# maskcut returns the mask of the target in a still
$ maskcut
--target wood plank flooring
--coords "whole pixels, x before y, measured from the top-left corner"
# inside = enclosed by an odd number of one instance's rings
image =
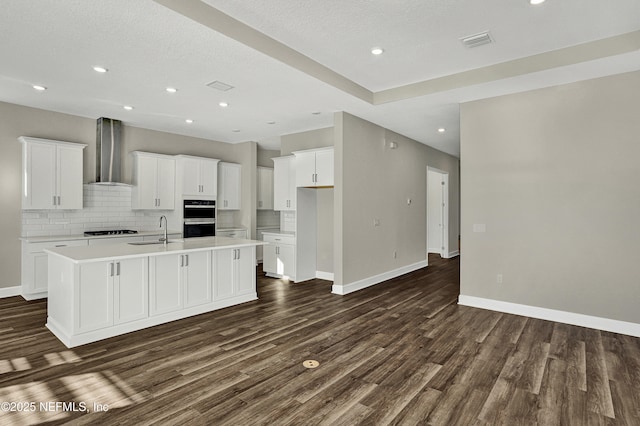
[[[46,301],[27,302],[19,297],[0,299],[0,402],[36,403],[35,411],[0,412],[0,424],[87,424],[320,425],[640,425],[640,339],[627,336],[456,305],[459,288],[459,259],[444,260],[430,255],[430,267],[344,297],[330,294],[330,282],[318,280],[297,284],[266,278],[259,272],[259,300],[72,349],[65,348],[45,327]],[[57,402],[85,403],[89,413],[49,404]],[[319,368],[305,369],[301,363],[310,358],[320,362]],[[109,407],[107,412],[97,412],[95,404]]]

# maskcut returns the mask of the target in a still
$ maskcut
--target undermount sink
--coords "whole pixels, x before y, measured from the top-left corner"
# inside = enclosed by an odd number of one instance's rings
[[[134,245],[153,245],[166,244],[162,241],[139,241],[137,242],[130,242],[127,244]],[[185,241],[182,239],[177,239],[175,240],[171,240],[167,241],[167,244],[176,243],[181,243]]]

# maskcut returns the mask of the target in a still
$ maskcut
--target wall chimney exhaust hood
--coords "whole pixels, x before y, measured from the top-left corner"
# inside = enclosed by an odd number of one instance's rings
[[[96,179],[95,184],[102,185],[116,185],[131,186],[121,182],[121,140],[122,122],[118,120],[102,117],[97,120],[96,164]]]

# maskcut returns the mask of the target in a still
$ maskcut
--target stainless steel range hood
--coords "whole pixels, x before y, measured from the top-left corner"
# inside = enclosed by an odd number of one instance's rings
[[[121,138],[122,122],[118,120],[102,117],[97,120],[96,170],[96,179],[95,184],[106,185],[129,185],[121,182]]]

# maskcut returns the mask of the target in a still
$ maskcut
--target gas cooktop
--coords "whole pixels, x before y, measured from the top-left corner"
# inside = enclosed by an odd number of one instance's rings
[[[85,237],[86,236],[91,236],[112,235],[131,234],[135,234],[138,232],[134,230],[125,230],[119,229],[121,230],[106,230],[92,231],[88,231],[84,232]]]

